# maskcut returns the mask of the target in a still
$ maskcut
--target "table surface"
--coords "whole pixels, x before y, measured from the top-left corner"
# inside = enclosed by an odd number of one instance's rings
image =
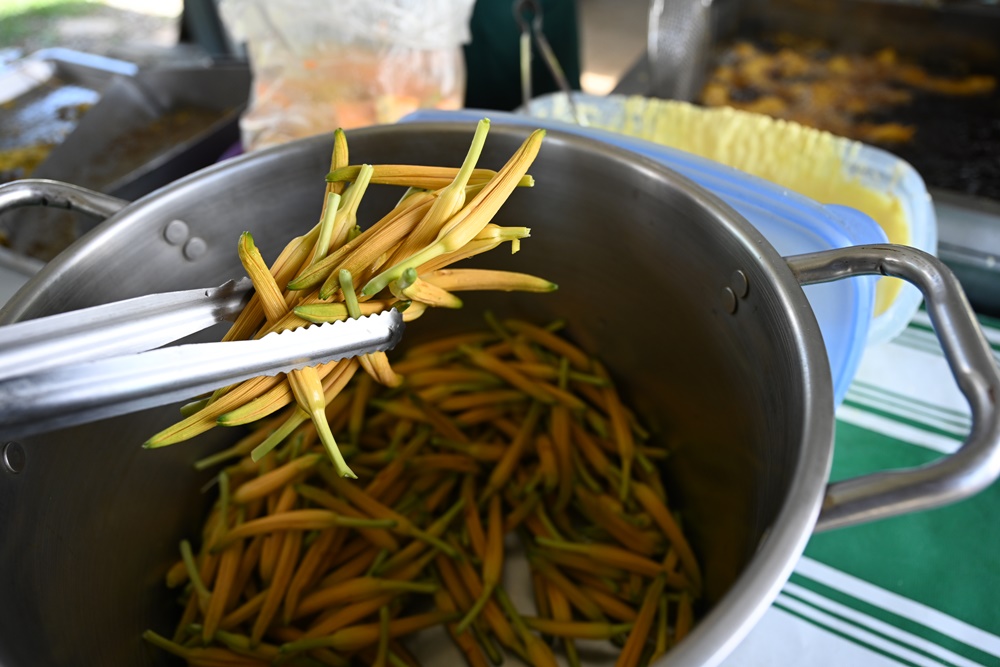
[[[724,663],[725,667],[879,667],[891,665],[962,667],[977,665],[1000,666],[1000,558],[1000,482],[975,497],[947,507],[814,536],[779,597],[750,635]],[[923,464],[958,448],[970,427],[969,409],[954,383],[925,313],[921,311],[897,340],[867,349],[858,373],[838,413],[832,480],[840,479],[877,470]],[[1000,362],[1000,320],[980,318],[996,359]],[[25,278],[3,272],[0,276],[0,303],[5,302]]]
[[[725,667],[932,666],[1000,665],[1000,484],[995,484],[981,494],[948,507],[815,535],[777,600],[751,634],[725,662]],[[840,479],[880,469],[919,465],[956,450],[970,429],[969,409],[953,380],[926,315],[922,310],[895,341],[868,348],[844,403],[838,410],[832,480]],[[980,319],[997,361],[1000,362],[1000,320]]]

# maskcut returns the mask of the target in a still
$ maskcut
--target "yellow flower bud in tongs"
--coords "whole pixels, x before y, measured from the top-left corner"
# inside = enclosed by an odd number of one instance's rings
[[[421,250],[436,239],[442,228],[465,204],[472,189],[477,193],[484,187],[486,183],[472,188],[468,187],[468,180],[481,153],[489,127],[489,119],[483,119],[479,123],[471,145],[461,168],[451,183],[436,192],[437,198],[431,208],[413,231],[393,253],[387,260],[387,264],[391,266]]]
[[[486,226],[516,186],[519,179],[527,170],[537,154],[544,136],[544,130],[535,130],[492,180],[463,208],[450,219],[440,231],[434,243],[373,278],[362,290],[362,295],[369,296],[376,294],[394,280],[398,279],[407,268],[414,268],[446,253],[457,251],[475,238]]]
[[[349,151],[345,132],[341,127],[334,131],[334,146],[331,158],[330,171],[335,171],[340,168],[349,166]],[[342,194],[346,184],[340,181],[333,182],[328,179],[326,193],[331,193]]]
[[[309,258],[308,265],[312,265],[321,260],[326,256],[329,250],[340,203],[341,199],[340,195],[335,193],[328,193],[326,199],[320,224],[319,234],[310,259]]]
[[[409,267],[399,279],[390,285],[390,289],[395,296],[400,299],[421,302],[433,307],[462,308],[462,301],[448,291],[419,278],[415,269]]]
[[[376,352],[359,356],[358,360],[363,369],[374,379],[385,386],[395,387],[402,383],[402,378],[393,371],[389,364],[387,356],[384,352]],[[353,280],[349,271],[341,269],[338,276],[341,288],[350,317],[354,319],[361,317],[361,309],[354,288]]]
[[[418,273],[426,274],[448,266],[456,262],[490,251],[504,242],[519,243],[520,239],[530,237],[530,228],[524,227],[503,227],[490,223],[471,241],[457,251],[443,254],[417,267]]]
[[[346,463],[333,435],[326,418],[326,402],[322,382],[314,366],[289,372],[287,378],[293,394],[300,407],[308,413],[315,426],[321,441],[332,459],[335,470],[340,477],[358,478]]]
[[[288,284],[289,290],[305,290],[321,284],[320,298],[328,298],[339,289],[339,279],[336,267],[349,264],[364,267],[375,261],[384,253],[396,245],[413,230],[432,205],[435,195],[428,193],[417,193],[400,202],[395,208],[355,239],[308,268]]]
[[[386,164],[382,165],[374,165],[374,171],[370,183],[402,186],[424,190],[436,190],[447,186],[454,181],[459,171],[457,168],[432,166],[395,164]],[[340,183],[356,181],[360,172],[360,166],[353,165],[332,170],[326,177],[327,183]],[[497,174],[494,170],[477,168],[472,170],[468,180],[469,185],[481,185],[492,179]],[[535,184],[533,178],[527,174],[518,181],[518,187],[531,187]]]
[[[297,428],[311,419],[311,414],[296,401],[296,409],[271,431],[266,436],[263,440],[251,450],[251,459],[255,462],[259,461],[294,432]],[[354,375],[359,366],[356,360],[334,362],[338,366],[323,379],[324,401],[328,407],[340,393]],[[253,411],[253,405],[233,411],[225,416],[234,423],[241,422],[241,412],[245,409]]]
[[[326,215],[328,207],[332,205],[332,211],[336,210],[339,199],[331,201],[331,195],[339,195],[344,188],[345,183],[327,183],[324,201],[324,206],[320,216],[321,220],[308,232],[291,240],[282,251],[271,267],[270,271],[277,285],[284,285],[301,271],[303,267],[311,264],[323,219]],[[254,333],[259,329],[263,312],[259,296],[254,293],[248,305],[240,314],[223,340],[242,340],[252,338]],[[348,149],[344,131],[339,129],[334,133],[334,147],[330,169],[334,170],[348,164]]]
[[[558,286],[550,281],[528,274],[496,270],[472,269],[441,269],[425,275],[424,283],[435,286],[441,290],[456,291],[490,290],[503,291],[547,292],[556,290]]]
[[[404,323],[408,323],[417,319],[423,315],[429,307],[427,304],[420,302],[403,301],[396,304],[397,309],[401,310],[403,314],[403,319]]]
[[[238,244],[238,252],[239,258],[252,282],[262,305],[268,323],[274,322],[283,317],[287,309],[283,295],[275,280],[254,243],[253,238],[250,232],[242,232]]]
[[[350,318],[346,304],[342,302],[330,302],[328,303],[306,303],[295,307],[294,312],[296,316],[313,323],[322,323],[346,320]],[[378,300],[359,303],[359,309],[362,316],[380,313],[396,305],[391,302]]]
[[[357,226],[357,211],[363,196],[369,184],[373,170],[372,166],[366,164],[361,167],[357,180],[347,189],[340,206],[337,210],[328,249],[324,253],[332,249],[338,249],[345,244],[351,231]],[[323,258],[322,257],[314,257],[313,261]]]

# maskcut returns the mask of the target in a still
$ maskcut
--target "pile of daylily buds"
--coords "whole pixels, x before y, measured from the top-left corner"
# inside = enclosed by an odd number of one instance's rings
[[[148,440],[146,447],[170,446],[218,426],[252,425],[252,430],[234,445],[197,463],[199,469],[217,468],[217,499],[196,542],[181,542],[181,558],[167,574],[167,585],[180,590],[183,612],[172,639],[148,630],[146,640],[194,665],[419,665],[401,638],[432,626],[443,626],[472,667],[500,664],[506,651],[533,665],[555,665],[558,651],[573,665],[580,664],[578,641],[606,640],[618,648],[616,665],[646,665],[682,639],[693,624],[693,605],[701,590],[701,571],[663,489],[660,472],[665,455],[622,401],[605,367],[558,334],[559,323],[545,327],[487,316],[487,330],[445,338],[413,348],[394,364],[381,352],[226,387],[186,407],[184,419]],[[548,292],[556,285],[521,273],[446,267],[510,241],[515,252],[529,229],[496,226],[489,221],[517,187],[534,184],[527,172],[544,136],[536,130],[498,172],[475,168],[490,124],[482,120],[461,169],[399,165],[349,166],[345,135],[338,131],[321,221],[310,232],[293,240],[269,268],[246,233],[237,249],[257,291],[226,337],[232,340],[399,308],[410,322],[431,307],[461,307],[456,291],[497,289]],[[409,188],[394,209],[363,232],[356,224],[357,206],[371,183],[397,184]],[[514,557],[528,561],[534,604],[517,608],[504,587],[504,564]]]

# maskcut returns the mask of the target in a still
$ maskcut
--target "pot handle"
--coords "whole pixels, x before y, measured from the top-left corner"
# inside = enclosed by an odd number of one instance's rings
[[[76,211],[99,220],[103,220],[115,214],[130,202],[121,199],[74,185],[46,179],[24,179],[0,185],[0,215],[15,208],[39,206]]]
[[[958,280],[947,266],[931,255],[911,247],[884,244],[851,247],[784,258],[801,285],[827,282],[860,275],[880,275],[901,278],[918,287],[923,294],[930,319],[957,384],[971,407],[971,433],[955,453],[916,468],[879,472],[829,484],[815,530],[822,531],[941,506],[972,496],[987,487],[1000,476],[1000,370]]]

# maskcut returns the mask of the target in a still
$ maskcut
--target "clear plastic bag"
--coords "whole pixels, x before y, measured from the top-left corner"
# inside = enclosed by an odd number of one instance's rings
[[[246,42],[255,79],[250,104],[240,122],[244,149],[251,150],[337,129],[393,122],[417,108],[457,109],[462,106],[465,89],[465,67],[461,46],[470,40],[469,21],[475,0],[249,0],[221,0],[220,13],[234,40]]]

